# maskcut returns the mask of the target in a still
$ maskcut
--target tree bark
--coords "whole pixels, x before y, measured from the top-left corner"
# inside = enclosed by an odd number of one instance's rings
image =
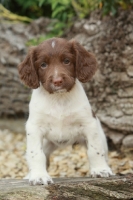
[[[133,200],[133,175],[128,175],[126,176],[116,176],[108,178],[96,178],[94,179],[86,177],[86,178],[59,178],[54,179],[54,184],[51,184],[47,186],[30,186],[27,180],[5,179],[0,180],[0,200],[55,200],[108,200],[126,200],[128,199]]]

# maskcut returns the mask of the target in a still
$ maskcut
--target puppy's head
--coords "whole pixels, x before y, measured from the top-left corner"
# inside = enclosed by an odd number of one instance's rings
[[[47,40],[35,47],[32,47],[29,52],[25,59],[19,66],[19,72],[21,80],[28,86],[34,89],[38,88],[41,83],[46,90],[50,93],[61,92],[66,92],[71,90],[75,83],[76,78],[82,82],[86,82],[90,80],[94,74],[97,68],[97,63],[94,55],[88,52],[77,42],[73,40],[68,41],[64,39],[58,38],[54,38]]]

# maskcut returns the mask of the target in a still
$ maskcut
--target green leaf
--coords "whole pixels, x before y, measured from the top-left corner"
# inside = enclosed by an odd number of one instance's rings
[[[56,8],[57,6],[58,8],[59,2],[58,1],[54,1],[52,0],[52,5],[51,3],[52,9],[53,12]]]
[[[53,10],[52,17],[52,18],[56,18],[59,13],[60,15],[62,11],[63,12],[66,8],[63,6],[58,7],[54,12]]]

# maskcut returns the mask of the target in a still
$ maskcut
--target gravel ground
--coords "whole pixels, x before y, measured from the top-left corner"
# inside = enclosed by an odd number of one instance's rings
[[[0,130],[0,178],[22,178],[27,174],[28,170],[25,158],[26,142],[26,138],[24,134],[16,133],[17,134],[10,132],[11,131],[4,129],[6,130]],[[77,145],[74,148],[70,147],[70,146],[64,149],[60,149],[55,151],[51,156],[50,161],[50,166],[48,170],[50,175],[53,177],[73,177],[88,176],[89,174],[89,165],[87,157],[85,148],[81,146]],[[133,155],[127,154],[126,155],[126,156],[115,151],[111,152],[109,152],[109,164],[115,174],[120,173],[122,174],[133,173]]]

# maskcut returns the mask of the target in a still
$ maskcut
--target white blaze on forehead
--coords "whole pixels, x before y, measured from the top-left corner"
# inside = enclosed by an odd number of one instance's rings
[[[54,71],[54,77],[57,78],[58,76],[58,70],[56,68]]]
[[[55,41],[52,41],[52,48],[56,47],[55,46]]]

